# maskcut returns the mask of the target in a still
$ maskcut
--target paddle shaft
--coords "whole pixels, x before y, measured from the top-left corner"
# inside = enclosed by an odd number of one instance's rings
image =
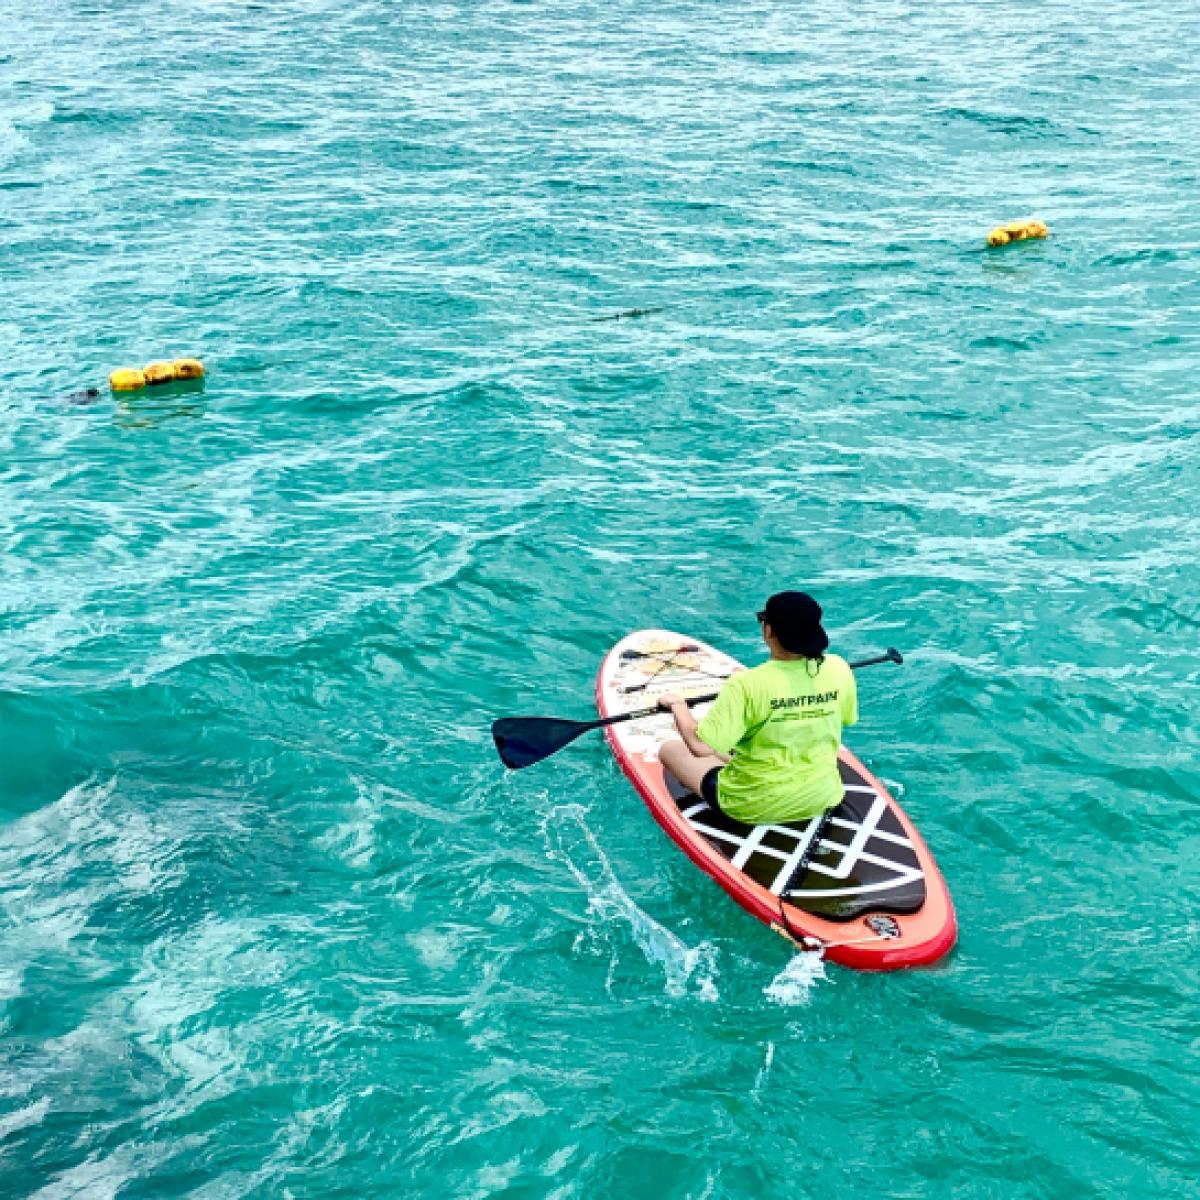
[[[529,766],[557,752],[585,733],[600,728],[657,714],[663,711],[658,704],[628,712],[584,722],[577,722],[555,718],[504,718],[493,723],[492,733],[498,753],[507,767],[517,769]],[[899,663],[903,661],[898,651],[890,649],[882,655],[849,664],[855,669],[887,661]],[[717,692],[685,699],[689,706],[711,701],[717,698]]]
[[[625,721],[638,719],[663,711],[657,704],[649,707],[585,723],[587,729],[604,727]],[[884,653],[870,658],[849,663],[850,668],[855,670],[886,662],[902,662],[902,657],[893,647]],[[684,699],[688,707],[715,700],[719,693],[711,693]]]

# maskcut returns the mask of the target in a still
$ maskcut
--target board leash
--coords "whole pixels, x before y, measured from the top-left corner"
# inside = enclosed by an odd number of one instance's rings
[[[795,931],[787,916],[786,905],[787,898],[806,875],[813,857],[838,805],[836,804],[823,812],[820,817],[815,819],[817,823],[799,860],[780,893],[780,917],[783,927],[792,940],[803,949],[814,949],[809,943],[820,939],[812,939]]]
[[[819,938],[808,935],[802,935],[798,937],[791,931],[775,926],[774,928],[789,940],[801,952],[812,953],[823,952],[828,950],[888,940],[894,940],[894,935],[882,934],[875,934],[861,938],[830,942],[823,941]]]
[[[825,942],[818,938],[797,932],[787,917],[786,908],[786,898],[794,892],[806,873],[827,827],[833,819],[833,814],[840,805],[834,805],[822,814],[800,860],[780,893],[780,916],[783,932],[802,951],[813,952],[886,940],[893,940],[900,935],[898,927],[892,932],[879,932],[867,937],[833,942]]]

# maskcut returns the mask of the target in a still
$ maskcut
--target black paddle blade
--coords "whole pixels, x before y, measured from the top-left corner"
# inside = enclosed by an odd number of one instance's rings
[[[534,764],[550,756],[589,730],[597,726],[595,722],[581,722],[562,719],[533,717],[525,718],[516,717],[497,720],[492,724],[492,734],[500,757],[505,766],[511,769],[520,769]]]

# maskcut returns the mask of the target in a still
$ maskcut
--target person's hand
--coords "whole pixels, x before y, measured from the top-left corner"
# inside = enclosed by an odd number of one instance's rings
[[[670,693],[659,696],[657,702],[660,709],[671,711],[677,706],[685,703],[683,699],[679,694]]]

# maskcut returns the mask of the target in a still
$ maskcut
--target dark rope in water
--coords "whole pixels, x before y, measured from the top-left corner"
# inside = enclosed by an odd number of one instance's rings
[[[649,307],[635,308],[591,318],[591,322],[613,321],[628,318],[635,318],[664,311],[667,306],[653,306]]]

